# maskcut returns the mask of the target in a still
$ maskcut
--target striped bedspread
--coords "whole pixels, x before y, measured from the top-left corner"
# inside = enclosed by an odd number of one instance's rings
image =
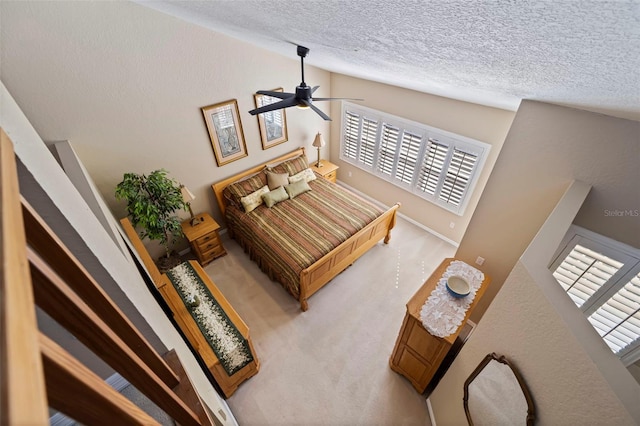
[[[226,208],[226,220],[231,233],[244,249],[270,278],[281,283],[295,298],[299,298],[299,279],[301,271],[311,265],[383,213],[384,211],[343,188],[324,179],[318,178],[308,183],[312,190],[296,197],[279,203],[268,209],[264,204],[249,213],[231,205]]]

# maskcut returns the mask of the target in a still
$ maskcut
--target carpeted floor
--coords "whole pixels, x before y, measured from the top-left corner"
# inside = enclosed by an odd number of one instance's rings
[[[234,241],[223,235],[223,241],[228,254],[204,268],[250,328],[251,338],[261,364],[260,372],[243,384],[227,402],[240,425],[430,425],[425,397],[417,393],[406,379],[390,370],[388,361],[404,316],[406,302],[444,258],[453,256],[456,248],[402,219],[398,219],[389,245],[378,244],[330,283],[309,299],[309,311],[302,313],[298,303],[278,284],[268,279]]]

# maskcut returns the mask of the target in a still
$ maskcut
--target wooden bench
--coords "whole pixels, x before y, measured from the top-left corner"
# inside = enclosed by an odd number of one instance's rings
[[[259,372],[259,362],[251,342],[249,328],[209,277],[197,261],[188,261],[230,320],[247,342],[251,351],[253,360],[232,375],[228,375],[186,306],[166,274],[160,272],[139,237],[128,218],[122,218],[120,222],[125,232],[139,256],[155,285],[173,313],[176,321],[194,349],[198,352],[222,390],[225,398],[230,397],[241,383]]]

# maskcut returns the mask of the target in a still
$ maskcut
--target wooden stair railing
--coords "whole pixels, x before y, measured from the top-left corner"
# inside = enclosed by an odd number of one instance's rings
[[[161,357],[32,208],[20,197],[13,144],[0,128],[0,406],[0,425],[48,425],[48,405],[84,424],[158,424],[155,420],[116,391],[66,351],[38,330],[35,313],[36,304],[181,425],[212,425],[211,421],[184,372],[174,351],[168,354],[167,362]]]
[[[29,268],[26,259],[26,243],[22,217],[20,208],[16,166],[12,143],[0,128],[0,302],[0,424],[7,425],[31,424],[35,425],[48,424],[47,399],[45,388],[34,302],[30,282]]]

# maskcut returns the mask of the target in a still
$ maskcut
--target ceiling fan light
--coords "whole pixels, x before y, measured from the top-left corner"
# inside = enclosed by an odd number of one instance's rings
[[[297,108],[302,109],[309,109],[309,106],[304,104],[299,104],[298,103]]]

